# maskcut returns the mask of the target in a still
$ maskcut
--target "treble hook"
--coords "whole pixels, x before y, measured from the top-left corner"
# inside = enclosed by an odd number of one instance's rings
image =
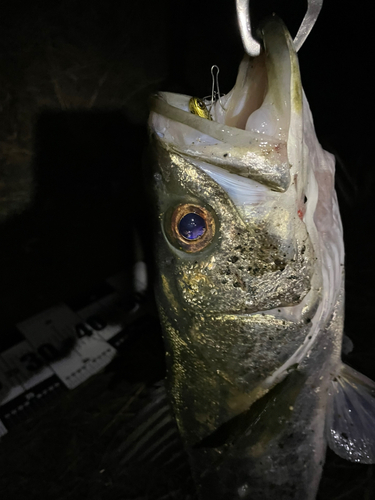
[[[253,37],[251,27],[250,15],[249,0],[236,0],[236,5],[237,15],[241,36],[245,51],[249,56],[254,57],[258,56],[261,51],[261,44]],[[298,51],[301,47],[312,29],[317,19],[323,4],[323,0],[308,0],[308,4],[307,11],[303,19],[294,41],[295,50]]]

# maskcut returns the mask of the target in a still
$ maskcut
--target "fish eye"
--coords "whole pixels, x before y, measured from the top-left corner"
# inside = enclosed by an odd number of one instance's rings
[[[215,221],[213,215],[205,208],[197,205],[189,204],[182,204],[174,209],[171,220],[171,233],[173,243],[187,252],[197,252],[205,248],[212,240],[215,233]]]
[[[205,233],[206,229],[206,223],[204,219],[199,215],[193,212],[190,212],[183,216],[178,225],[178,230],[180,235],[186,239],[191,240],[196,240],[201,237]]]

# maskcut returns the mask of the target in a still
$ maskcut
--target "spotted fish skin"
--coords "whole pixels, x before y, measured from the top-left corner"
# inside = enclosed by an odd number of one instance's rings
[[[148,164],[152,168],[157,219],[156,244],[157,279],[156,294],[164,335],[168,368],[167,385],[175,417],[189,457],[200,499],[314,499],[320,479],[326,446],[325,417],[333,381],[342,368],[341,357],[344,293],[344,252],[341,222],[334,187],[334,158],[322,149],[316,137],[310,110],[302,89],[297,57],[288,31],[280,20],[275,17],[265,23],[263,30],[264,53],[256,59],[245,57],[241,64],[235,87],[211,110],[212,121],[189,113],[189,96],[161,93],[154,100],[150,117],[151,144]],[[191,240],[178,233],[182,216],[193,217],[198,211],[204,219],[204,236]]]

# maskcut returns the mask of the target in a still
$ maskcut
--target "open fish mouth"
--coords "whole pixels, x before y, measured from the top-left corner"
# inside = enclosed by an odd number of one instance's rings
[[[193,160],[199,162],[199,166],[227,190],[236,199],[236,191],[245,191],[257,202],[266,198],[268,191],[285,192],[290,184],[290,162],[288,158],[287,149],[291,115],[292,111],[300,112],[302,105],[302,96],[298,66],[289,33],[279,19],[275,18],[266,23],[264,29],[265,51],[257,58],[244,57],[241,63],[235,85],[231,91],[208,107],[212,120],[205,119],[191,113],[190,96],[168,93],[160,93],[153,99],[150,123],[164,143],[177,152],[182,152]]]
[[[290,118],[290,91],[291,69],[290,54],[288,43],[283,26],[278,23],[265,25],[265,51],[257,58],[244,57],[240,65],[236,83],[233,89],[226,95],[218,100],[212,107],[212,119],[226,125],[264,135],[285,142],[287,142]],[[274,26],[278,27],[275,31]]]

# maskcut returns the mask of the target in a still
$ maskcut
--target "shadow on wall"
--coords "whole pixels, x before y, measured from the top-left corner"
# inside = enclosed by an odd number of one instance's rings
[[[89,111],[42,112],[37,120],[34,137],[34,147],[35,194],[33,204],[23,213],[8,220],[0,228],[0,271],[2,278],[0,284],[1,309],[0,314],[4,328],[62,300],[74,296],[121,269],[128,278],[127,285],[131,294],[131,271],[134,259],[134,228],[146,230],[149,223],[145,214],[145,200],[142,183],[142,151],[146,134],[144,126],[131,125],[121,112]]]

